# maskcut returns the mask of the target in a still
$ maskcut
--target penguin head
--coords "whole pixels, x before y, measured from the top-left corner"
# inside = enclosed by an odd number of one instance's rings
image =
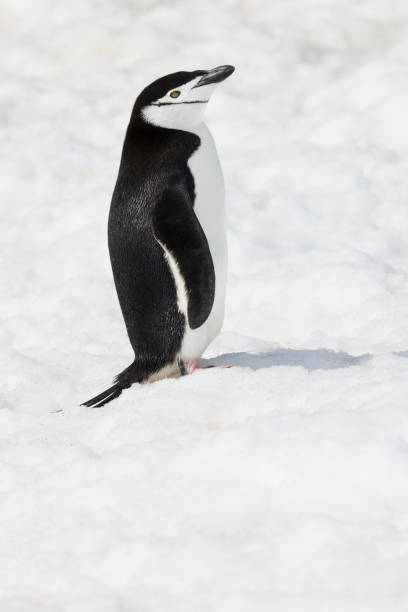
[[[135,107],[139,116],[145,123],[160,127],[174,129],[189,130],[200,124],[203,120],[206,105],[217,84],[227,78],[234,70],[234,66],[225,65],[209,70],[198,70],[190,72],[184,71],[174,73],[158,79],[143,90],[136,101]]]

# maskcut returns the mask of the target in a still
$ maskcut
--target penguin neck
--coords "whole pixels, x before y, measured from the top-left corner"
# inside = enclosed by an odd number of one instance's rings
[[[187,161],[195,151],[199,148],[201,143],[200,134],[205,129],[204,124],[201,124],[191,131],[178,129],[168,128],[152,125],[142,120],[139,115],[134,121],[132,117],[128,127],[123,147],[121,165],[126,166],[137,164],[155,163],[159,156],[162,164],[166,164],[168,159],[178,157]]]

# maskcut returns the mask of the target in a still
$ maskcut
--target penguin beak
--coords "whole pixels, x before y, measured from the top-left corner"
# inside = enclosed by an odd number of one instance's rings
[[[231,65],[224,65],[215,68],[209,71],[203,76],[201,78],[193,88],[200,87],[206,85],[220,82],[224,80],[234,72],[235,67]]]

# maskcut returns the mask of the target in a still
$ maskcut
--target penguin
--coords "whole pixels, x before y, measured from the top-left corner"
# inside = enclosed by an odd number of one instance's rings
[[[83,404],[88,407],[101,407],[117,397],[134,383],[152,382],[167,377],[175,377],[194,372],[201,355],[221,329],[224,313],[227,258],[224,180],[214,141],[204,122],[204,113],[208,102],[217,85],[233,73],[234,66],[224,65],[210,70],[179,71],[155,80],[140,93],[134,104],[124,142],[118,175],[111,202],[108,224],[108,245],[115,286],[128,335],[134,354],[134,361],[114,379],[114,385]]]

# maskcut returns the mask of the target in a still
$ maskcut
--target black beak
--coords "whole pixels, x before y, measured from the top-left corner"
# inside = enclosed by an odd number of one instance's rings
[[[201,78],[198,82],[193,88],[202,86],[223,81],[233,73],[236,67],[229,65],[224,65],[215,68],[209,71],[203,76]]]

